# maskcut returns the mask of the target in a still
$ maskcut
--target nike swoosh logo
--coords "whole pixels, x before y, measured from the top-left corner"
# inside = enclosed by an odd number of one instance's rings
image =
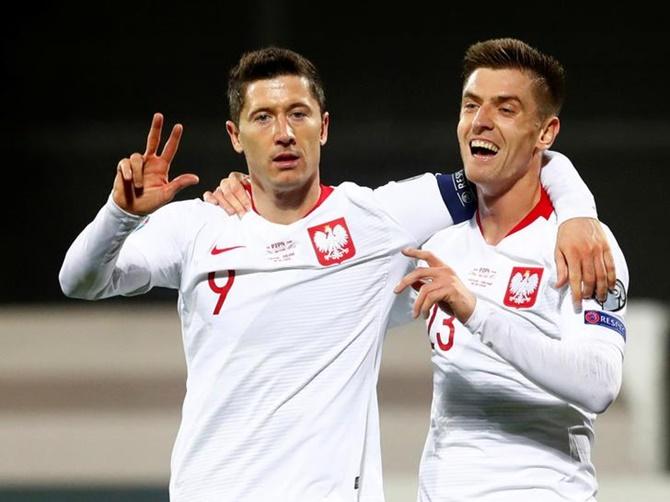
[[[236,246],[235,246],[223,248],[218,248],[215,246],[212,248],[211,253],[212,255],[216,255],[229,251],[240,248],[243,248],[247,246],[240,245]]]

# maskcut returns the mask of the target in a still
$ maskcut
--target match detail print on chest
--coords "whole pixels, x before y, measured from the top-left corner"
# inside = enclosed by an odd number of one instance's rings
[[[494,298],[501,301],[505,306],[516,309],[529,308],[535,306],[545,268],[519,265],[511,267],[511,271],[502,273],[492,267],[482,266],[476,266],[472,268],[465,278],[467,283],[482,294],[488,297],[497,297],[501,288],[504,288],[501,298]]]

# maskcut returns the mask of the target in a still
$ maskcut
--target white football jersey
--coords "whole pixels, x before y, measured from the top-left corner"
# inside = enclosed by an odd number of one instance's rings
[[[181,423],[172,453],[170,491],[171,501],[219,502],[224,501],[322,502],[383,501],[376,387],[383,338],[395,296],[392,289],[407,271],[410,263],[399,251],[406,246],[418,246],[437,231],[453,223],[441,192],[460,193],[453,176],[436,177],[428,174],[373,190],[350,183],[323,188],[320,203],[305,217],[289,225],[273,224],[252,211],[243,217],[229,216],[221,209],[198,200],[171,203],[152,214],[139,225],[110,202],[73,245],[61,274],[65,282],[77,267],[76,256],[109,261],[115,246],[122,244],[111,278],[97,297],[143,293],[155,286],[177,289],[187,369],[187,387]],[[109,219],[117,219],[108,241],[88,242]],[[127,228],[138,226],[123,242]]]
[[[595,415],[563,400],[536,385],[474,335],[454,318],[434,308],[427,323],[432,350],[433,396],[430,426],[420,467],[419,500],[439,502],[474,500],[483,502],[556,501],[591,501],[598,489],[590,453],[593,442]],[[559,339],[570,337],[592,337],[614,345],[623,353],[625,342],[623,319],[625,299],[603,307],[593,300],[585,301],[582,312],[574,312],[568,288],[553,288],[557,275],[554,254],[557,229],[556,215],[544,191],[540,202],[524,220],[496,246],[486,244],[475,218],[438,233],[423,246],[452,268],[481,302],[497,306],[532,323],[538,336]],[[623,255],[607,228],[619,278],[625,293],[628,283],[628,274]]]

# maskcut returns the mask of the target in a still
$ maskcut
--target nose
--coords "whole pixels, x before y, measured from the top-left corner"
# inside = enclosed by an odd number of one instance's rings
[[[275,136],[275,143],[280,144],[283,146],[287,146],[295,144],[295,135],[293,129],[286,116],[280,115],[276,121]]]
[[[482,131],[487,130],[493,129],[494,126],[492,118],[491,109],[485,103],[479,107],[475,116],[472,123],[473,127],[473,132],[477,133]]]

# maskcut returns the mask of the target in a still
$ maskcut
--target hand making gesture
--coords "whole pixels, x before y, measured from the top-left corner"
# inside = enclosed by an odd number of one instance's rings
[[[168,176],[170,165],[177,151],[183,130],[181,123],[175,125],[160,155],[156,154],[160,143],[163,120],[162,114],[156,113],[153,118],[147,141],[146,149],[144,154],[134,153],[128,158],[124,158],[118,163],[112,196],[115,203],[122,209],[132,214],[143,215],[149,214],[172,200],[178,191],[195,184],[200,180],[195,174],[183,174],[169,181]]]
[[[419,293],[414,303],[413,310],[413,317],[417,318],[420,314],[427,318],[433,305],[437,304],[445,312],[456,317],[460,322],[465,323],[473,313],[476,303],[476,296],[467,289],[453,269],[446,265],[431,252],[414,248],[406,248],[401,251],[406,256],[424,261],[428,267],[418,267],[406,275],[394,288],[394,293],[399,294],[408,287],[413,287]]]

